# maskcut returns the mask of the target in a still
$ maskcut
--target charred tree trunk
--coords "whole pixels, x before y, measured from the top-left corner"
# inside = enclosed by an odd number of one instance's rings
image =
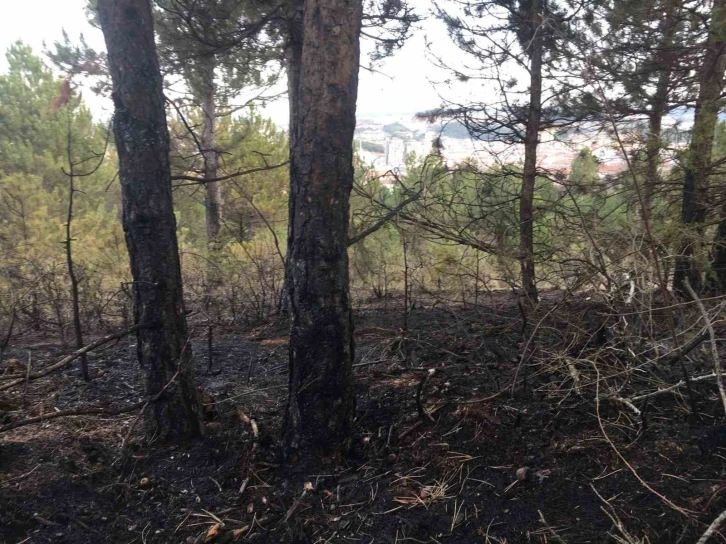
[[[184,310],[181,275],[171,192],[171,174],[169,160],[169,136],[167,128],[161,77],[156,55],[151,9],[148,0],[98,0],[98,12],[108,51],[108,61],[113,83],[112,98],[115,106],[114,131],[118,153],[123,205],[123,224],[128,248],[136,298],[135,312],[140,329],[137,334],[138,358],[146,373],[147,395],[155,396],[176,377],[147,414],[150,430],[169,439],[181,439],[202,434],[201,408],[193,376],[193,362]]]
[[[524,163],[522,177],[522,185],[520,203],[520,255],[522,287],[531,304],[537,302],[537,294],[534,257],[534,215],[533,211],[535,186],[537,173],[537,151],[541,119],[542,83],[542,68],[543,46],[541,22],[541,0],[532,0],[530,16],[531,36],[528,45],[528,54],[530,58],[530,70],[529,109],[524,142]]]
[[[360,52],[359,45],[362,11],[362,0],[308,0],[304,3],[302,49],[296,49],[294,35],[288,50],[288,58],[294,62],[299,53],[300,64],[288,67],[291,78],[291,150],[288,249],[286,272],[291,315],[289,393],[284,425],[284,441],[289,454],[304,446],[330,450],[345,447],[349,440],[355,408],[352,362],[354,357],[353,328],[349,296],[347,247],[349,216],[349,199],[353,181],[353,138]]]
[[[714,0],[708,44],[699,76],[700,85],[689,149],[684,171],[684,183],[682,205],[682,221],[684,228],[684,238],[676,258],[674,277],[674,289],[684,296],[689,296],[684,281],[689,282],[694,291],[699,292],[702,288],[701,274],[694,261],[694,256],[699,253],[703,243],[703,230],[707,209],[708,178],[711,160],[714,135],[719,109],[719,103],[723,87],[723,81],[726,57],[726,0]]]

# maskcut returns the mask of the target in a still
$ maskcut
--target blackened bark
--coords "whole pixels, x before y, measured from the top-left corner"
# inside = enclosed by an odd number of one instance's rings
[[[291,160],[298,129],[298,121],[300,117],[300,76],[302,64],[303,36],[303,22],[304,0],[288,0],[287,26],[288,38],[285,50],[288,80],[289,108],[289,144]]]
[[[149,397],[156,395],[178,374],[175,381],[147,413],[147,420],[151,431],[168,439],[181,439],[202,434],[201,408],[193,376],[193,362],[185,317],[175,219],[172,207],[169,141],[161,79],[156,54],[150,0],[98,0],[98,12],[108,51],[108,61],[113,83],[112,97],[115,105],[114,132],[118,153],[123,205],[123,223],[134,283],[137,321],[141,326],[137,334],[137,346],[139,362],[146,372],[146,386]]]
[[[202,151],[204,159],[204,180],[215,180],[218,176],[218,156],[216,148],[216,86],[214,80],[216,65],[214,57],[210,57],[203,68],[203,81],[202,112],[203,120],[201,140]],[[218,235],[221,229],[222,199],[219,181],[205,181],[205,207],[207,238],[209,248],[215,248]]]
[[[700,85],[687,160],[684,169],[684,183],[682,205],[682,222],[684,226],[684,238],[676,258],[674,277],[674,289],[685,297],[689,296],[685,286],[686,278],[695,292],[699,292],[702,288],[701,274],[694,262],[694,255],[698,254],[703,242],[703,230],[707,209],[708,178],[711,160],[714,134],[718,116],[720,96],[723,90],[723,82],[726,57],[726,0],[715,0],[712,10],[711,25],[709,32],[708,44],[699,76]]]
[[[291,151],[288,250],[286,271],[291,315],[289,395],[284,424],[284,437],[287,450],[290,454],[302,446],[331,450],[345,447],[350,436],[355,407],[352,367],[354,354],[352,318],[349,297],[347,248],[349,215],[349,197],[353,182],[353,138],[360,52],[359,45],[362,10],[362,0],[305,0],[303,16],[303,37],[299,68],[289,67],[293,87],[291,95]],[[294,58],[295,50],[288,47],[288,58]]]
[[[541,119],[542,83],[542,65],[543,45],[542,34],[544,30],[541,26],[542,19],[541,14],[542,8],[539,0],[532,0],[530,10],[531,37],[528,47],[528,53],[530,57],[530,75],[529,110],[524,143],[524,160],[520,206],[520,258],[522,287],[527,297],[531,303],[536,303],[537,297],[534,256],[534,219],[533,208],[535,187],[537,172],[537,151]]]

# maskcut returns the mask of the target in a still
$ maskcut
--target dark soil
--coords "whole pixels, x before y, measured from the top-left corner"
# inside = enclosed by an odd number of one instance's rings
[[[646,426],[611,403],[595,403],[593,393],[576,394],[567,374],[537,363],[546,359],[548,346],[538,339],[524,371],[526,390],[520,383],[513,397],[508,391],[524,347],[519,307],[505,296],[483,308],[431,307],[413,309],[405,342],[401,333],[401,311],[394,303],[365,305],[356,313],[358,413],[353,449],[347,457],[282,461],[277,446],[286,393],[286,325],[273,324],[246,331],[230,331],[215,338],[213,373],[207,373],[206,338],[195,341],[198,383],[204,392],[207,437],[192,444],[165,444],[146,436],[137,424],[126,448],[120,447],[138,412],[114,416],[77,416],[25,426],[0,434],[0,542],[128,543],[243,542],[377,543],[430,542],[494,543],[617,542],[627,530],[635,542],[694,543],[717,514],[726,508],[726,431],[714,384],[702,381],[695,390],[701,415],[694,418],[684,397],[663,394],[646,405]],[[118,407],[144,399],[132,338],[89,356],[93,382],[85,384],[76,365],[0,394],[0,425],[58,410],[97,406]],[[574,336],[568,352],[583,361],[602,320],[591,318],[602,310],[594,303],[583,301],[564,311],[570,322],[579,314],[581,329],[596,324],[578,347]],[[22,340],[5,356],[25,361],[31,348],[35,368],[52,363],[68,351]],[[430,369],[435,369],[422,388],[422,405],[431,417],[420,418],[415,391]],[[560,343],[569,333],[564,325],[552,325]],[[253,419],[260,431],[256,440],[246,416]],[[679,513],[655,493],[688,512]]]

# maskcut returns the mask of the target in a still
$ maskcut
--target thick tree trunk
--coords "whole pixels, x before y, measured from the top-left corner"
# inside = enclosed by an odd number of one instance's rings
[[[287,452],[291,453],[303,446],[330,450],[345,447],[350,435],[355,408],[352,362],[354,357],[353,328],[349,296],[347,250],[349,215],[349,197],[353,182],[353,138],[359,67],[359,41],[362,12],[362,0],[307,0],[304,7],[302,48],[299,67],[290,66],[289,74],[300,74],[291,94],[291,151],[288,250],[286,271],[291,315],[289,393],[284,426],[284,436]]]
[[[537,294],[534,255],[534,215],[533,211],[535,187],[537,172],[537,151],[541,119],[542,81],[542,60],[543,50],[541,20],[541,0],[532,0],[530,17],[531,31],[531,40],[528,45],[528,53],[530,57],[530,76],[529,109],[524,142],[524,162],[522,178],[522,186],[520,202],[520,255],[522,287],[531,304],[537,302]]]
[[[179,439],[202,434],[201,408],[193,376],[193,361],[185,317],[175,219],[172,207],[169,141],[161,79],[156,54],[150,0],[98,0],[98,10],[107,48],[109,66],[113,82],[112,97],[115,105],[114,132],[118,153],[123,205],[123,221],[135,290],[135,312],[140,329],[137,335],[137,347],[139,362],[146,371],[146,387],[148,396],[157,395],[171,380],[176,380],[146,414],[150,430],[168,439]]]
[[[703,229],[707,211],[708,178],[711,160],[714,134],[718,116],[720,97],[723,90],[723,82],[726,57],[726,0],[714,0],[708,44],[699,76],[700,85],[689,149],[684,171],[684,182],[682,206],[683,239],[676,261],[674,276],[674,289],[684,296],[689,296],[684,286],[686,278],[697,293],[702,287],[701,274],[694,261],[694,255],[698,255],[703,244]]]
[[[204,68],[203,80],[202,113],[203,121],[201,139],[201,143],[204,160],[204,180],[210,180],[218,178],[218,156],[216,148],[216,86],[214,80],[214,76],[216,65],[214,58],[210,57],[209,61]],[[207,238],[209,247],[213,249],[216,245],[217,237],[221,229],[222,201],[220,182],[216,181],[205,181],[205,203]]]

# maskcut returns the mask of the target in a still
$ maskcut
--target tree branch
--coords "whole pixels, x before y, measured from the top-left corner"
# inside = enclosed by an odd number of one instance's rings
[[[122,338],[127,335],[136,332],[140,327],[138,324],[126,330],[106,336],[78,350],[46,368],[38,372],[31,374],[27,377],[28,380],[34,380],[38,378],[43,377],[59,369],[70,365],[76,359],[108,342]],[[9,389],[26,381],[26,376],[23,376],[0,387],[0,391]]]
[[[203,184],[222,181],[249,174],[276,169],[289,164],[289,161],[285,161],[276,165],[260,167],[242,171],[238,171],[234,173],[223,176],[210,179],[207,179],[194,176],[182,175],[174,175],[171,177],[172,181],[181,180],[190,181],[194,183],[182,183],[173,186],[175,187],[188,186],[192,185]]]

